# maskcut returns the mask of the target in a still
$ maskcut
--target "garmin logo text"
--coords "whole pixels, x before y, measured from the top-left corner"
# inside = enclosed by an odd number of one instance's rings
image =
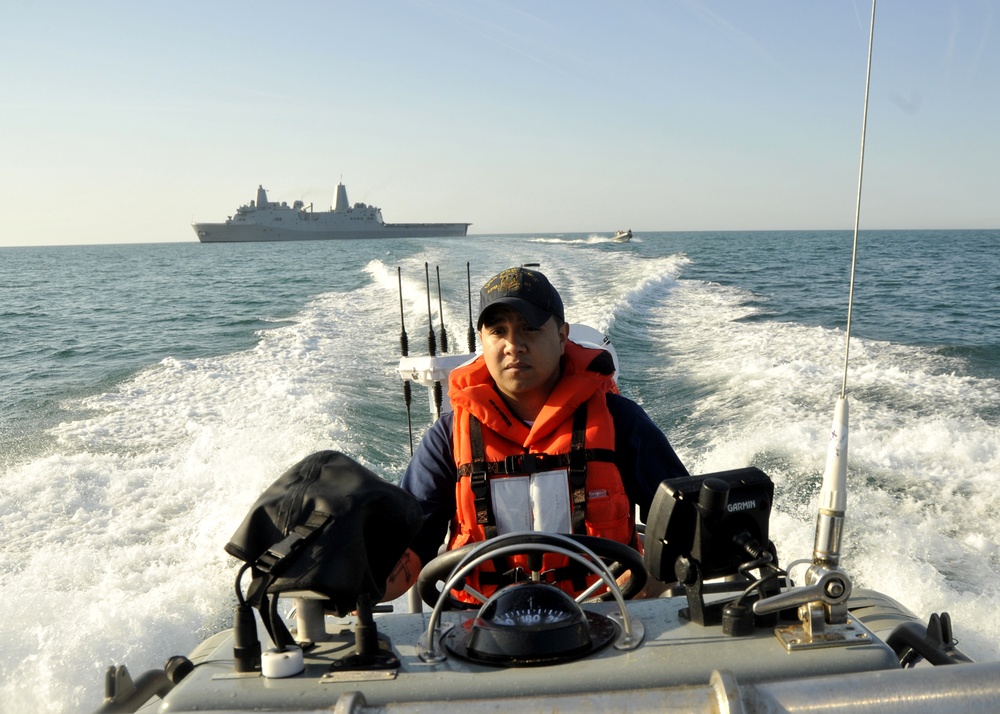
[[[727,510],[731,513],[754,509],[758,506],[755,500],[750,500],[734,503],[729,503]]]

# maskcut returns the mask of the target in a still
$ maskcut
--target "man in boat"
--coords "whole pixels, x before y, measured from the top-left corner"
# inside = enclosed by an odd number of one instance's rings
[[[508,269],[491,278],[481,290],[478,329],[484,353],[450,373],[448,394],[454,411],[445,414],[426,432],[399,485],[417,498],[424,512],[424,525],[387,581],[384,601],[398,598],[415,582],[421,568],[435,556],[447,537],[448,550],[508,532],[529,531],[592,534],[642,549],[635,525],[635,505],[644,520],[659,482],[689,475],[665,436],[640,406],[617,393],[611,353],[571,342],[560,295],[541,272],[521,267]],[[495,570],[485,566],[466,581],[487,596],[514,577],[525,579],[517,564]],[[579,580],[561,579],[560,556],[546,554],[545,568],[551,581],[573,594],[585,588]]]

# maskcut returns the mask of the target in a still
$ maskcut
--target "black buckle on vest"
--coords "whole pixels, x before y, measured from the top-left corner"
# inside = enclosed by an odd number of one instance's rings
[[[470,477],[470,487],[473,493],[476,498],[484,498],[487,494],[488,484],[487,473],[484,469],[471,472]]]
[[[538,473],[541,463],[539,457],[534,454],[529,453],[509,456],[505,457],[503,464],[503,473],[509,475]]]
[[[477,470],[470,473],[470,488],[474,497],[474,505],[476,512],[477,523],[484,525],[489,524],[491,520],[492,508],[487,474],[486,470]]]

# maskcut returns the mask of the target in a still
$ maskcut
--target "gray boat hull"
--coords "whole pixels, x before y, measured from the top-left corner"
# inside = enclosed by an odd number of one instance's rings
[[[200,241],[205,243],[332,240],[360,239],[462,237],[467,235],[468,224],[463,223],[451,224],[383,224],[376,228],[368,228],[356,230],[298,230],[267,225],[195,223],[193,228]]]
[[[233,639],[230,631],[221,632],[202,643],[190,657],[197,667],[161,700],[150,702],[144,711],[336,711],[351,712],[586,711],[660,711],[671,710],[725,712],[821,711],[937,712],[943,705],[950,711],[993,711],[1000,702],[1000,662],[904,670],[884,638],[901,622],[917,622],[917,618],[895,601],[877,592],[857,590],[851,601],[857,644],[788,651],[770,628],[761,627],[748,637],[726,636],[719,626],[705,627],[689,622],[680,611],[688,604],[684,597],[638,600],[627,603],[632,620],[640,623],[645,636],[640,647],[625,651],[609,646],[580,659],[557,665],[501,668],[472,663],[452,655],[440,663],[422,661],[417,644],[430,619],[428,613],[375,615],[378,629],[399,659],[399,666],[388,670],[339,671],[330,664],[354,652],[353,618],[325,617],[328,638],[307,652],[305,672],[282,680],[233,672]],[[472,613],[444,613],[443,622],[462,629]],[[588,609],[607,615],[615,613],[614,603],[587,605]],[[266,633],[260,629],[261,641],[267,643]]]

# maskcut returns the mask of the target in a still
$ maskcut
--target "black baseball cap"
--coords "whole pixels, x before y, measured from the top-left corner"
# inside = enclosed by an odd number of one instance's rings
[[[565,321],[563,304],[559,295],[543,273],[527,268],[517,267],[508,269],[492,277],[482,288],[480,294],[480,306],[477,329],[482,327],[486,311],[496,305],[507,305],[518,311],[529,325],[534,328],[539,328],[554,316],[560,323]]]

